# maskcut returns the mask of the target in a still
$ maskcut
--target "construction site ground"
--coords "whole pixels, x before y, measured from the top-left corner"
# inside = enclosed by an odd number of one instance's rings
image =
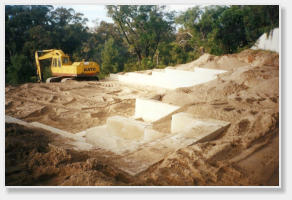
[[[182,107],[180,111],[192,114],[199,118],[208,118],[230,122],[229,126],[220,137],[209,141],[193,144],[166,155],[163,160],[153,165],[146,170],[134,176],[128,174],[118,168],[115,162],[121,155],[98,148],[91,150],[75,150],[69,143],[69,139],[40,128],[33,128],[11,123],[5,123],[5,182],[7,186],[34,185],[81,186],[145,186],[176,185],[199,186],[207,186],[246,185],[250,186],[279,185],[279,57],[277,53],[262,51],[246,50],[241,53],[221,56],[216,56],[205,54],[193,62],[172,67],[181,70],[192,70],[196,67],[227,70],[229,72],[218,75],[217,79],[203,84],[171,90],[140,85],[132,85],[108,79],[100,81],[68,81],[64,83],[29,83],[16,86],[6,85],[5,90],[5,114],[27,122],[39,122],[74,134],[89,128],[105,124],[108,117],[119,115],[127,117],[133,116],[135,111],[135,98],[152,99]],[[169,132],[171,118],[166,118],[154,124],[156,130],[165,133]],[[140,73],[152,73],[148,70]],[[117,163],[122,166],[125,163]]]

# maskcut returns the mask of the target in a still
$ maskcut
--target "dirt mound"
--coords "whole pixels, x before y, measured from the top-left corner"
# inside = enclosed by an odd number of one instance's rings
[[[106,152],[85,151],[83,152],[71,150],[70,146],[66,146],[66,141],[64,138],[49,132],[38,129],[29,129],[23,126],[12,124],[6,124],[5,161],[5,185],[10,186],[51,185],[125,185],[132,179],[119,170],[112,168],[107,164]]]
[[[246,64],[248,63],[243,60],[238,59],[236,55],[230,54],[232,55],[217,56],[211,55],[207,53],[206,53],[200,57],[196,60],[192,62],[189,63],[176,66],[175,68],[182,70],[191,70],[191,72],[194,68],[195,67],[207,68],[214,69],[231,70],[231,69],[240,67],[248,65]]]

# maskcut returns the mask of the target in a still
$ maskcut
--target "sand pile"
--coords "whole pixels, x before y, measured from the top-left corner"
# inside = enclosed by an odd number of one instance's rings
[[[97,151],[76,151],[66,144],[67,143],[66,139],[50,132],[38,129],[29,129],[26,127],[14,124],[6,124],[5,147],[5,184],[9,186],[54,185],[93,185],[124,185],[129,183],[131,178],[124,173],[107,165],[109,154],[107,152]]]

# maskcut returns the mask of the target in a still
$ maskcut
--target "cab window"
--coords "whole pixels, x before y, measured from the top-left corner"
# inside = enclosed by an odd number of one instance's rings
[[[64,64],[67,65],[69,64],[69,58],[67,57],[63,57],[62,60],[63,66]]]
[[[57,67],[57,59],[53,59],[53,65],[52,63],[53,67]]]
[[[58,66],[61,67],[61,58],[58,58]]]

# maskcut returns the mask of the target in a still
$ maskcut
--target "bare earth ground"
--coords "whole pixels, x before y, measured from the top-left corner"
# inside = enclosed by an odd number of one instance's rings
[[[107,80],[98,82],[80,82],[70,81],[65,83],[37,84],[27,84],[16,86],[6,86],[5,96],[6,100],[5,109],[6,114],[28,122],[37,121],[69,132],[76,133],[88,128],[104,124],[109,116],[120,115],[128,117],[134,115],[135,97],[151,98],[167,103],[182,106],[182,111],[187,112],[202,118],[210,118],[231,122],[230,127],[224,132],[222,136],[211,141],[191,145],[174,152],[145,171],[135,176],[131,176],[116,168],[111,162],[120,156],[98,149],[87,151],[76,151],[68,143],[68,139],[42,129],[30,128],[15,124],[6,123],[5,144],[5,185],[158,185],[279,185],[279,63],[278,54],[265,51],[246,50],[238,54],[226,55],[219,57],[205,54],[195,61],[174,67],[183,70],[192,70],[194,66],[228,70],[228,73],[219,75],[218,79],[207,83],[191,87],[171,90],[122,84],[116,81]],[[171,119],[167,118],[155,124],[155,129],[167,133]]]

